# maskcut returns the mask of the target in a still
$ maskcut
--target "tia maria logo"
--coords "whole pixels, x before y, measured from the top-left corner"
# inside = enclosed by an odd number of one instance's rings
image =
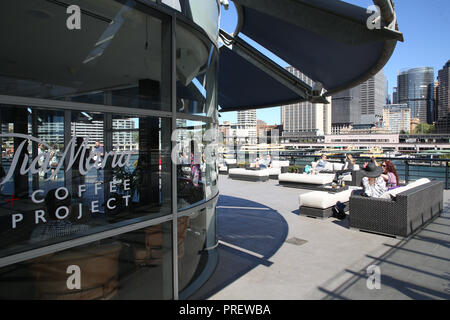
[[[50,180],[54,178],[59,170],[63,167],[65,159],[67,163],[66,171],[70,170],[76,161],[78,161],[78,169],[81,175],[86,175],[88,171],[94,168],[105,168],[108,159],[112,159],[111,164],[111,168],[119,167],[123,167],[130,164],[130,158],[133,152],[127,151],[121,152],[111,151],[105,153],[103,158],[98,157],[93,153],[91,153],[88,146],[89,138],[85,138],[80,147],[76,151],[76,136],[70,140],[56,166],[52,168],[49,166],[54,150],[47,144],[41,140],[32,136],[15,133],[11,134],[0,134],[0,138],[19,138],[23,139],[16,149],[9,169],[4,178],[0,183],[2,185],[10,180],[19,165],[21,175],[25,175],[29,173],[33,174],[37,174],[41,172],[47,173],[54,169],[53,173],[45,180]],[[23,152],[25,145],[29,141],[33,141],[49,149],[38,155],[30,161],[30,157],[27,152]],[[24,155],[21,161],[21,155]]]

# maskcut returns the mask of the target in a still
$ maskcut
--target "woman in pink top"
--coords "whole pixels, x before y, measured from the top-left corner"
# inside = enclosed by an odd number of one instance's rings
[[[382,164],[383,171],[382,178],[385,180],[388,190],[394,189],[398,187],[398,182],[399,180],[397,172],[394,165],[391,161],[387,160]]]

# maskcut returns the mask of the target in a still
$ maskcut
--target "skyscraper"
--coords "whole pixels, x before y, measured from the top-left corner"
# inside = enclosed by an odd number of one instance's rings
[[[345,90],[334,95],[333,96],[333,103],[332,122],[334,127],[344,127],[353,125],[368,124],[374,124],[383,115],[383,106],[386,105],[386,78],[382,69],[380,72],[363,83],[351,89]]]
[[[450,93],[450,61],[449,59],[442,69],[438,71],[438,78],[439,86],[437,92],[437,99],[439,102],[439,117],[446,117],[450,111],[450,97],[449,99]]]
[[[432,123],[433,121],[433,112],[434,107],[433,102],[434,72],[433,67],[420,67],[399,72],[398,77],[398,103],[407,103],[411,110],[411,118],[419,118],[421,122]]]
[[[394,87],[393,89],[392,100],[392,104],[398,104],[399,99],[398,98],[398,94],[397,87]]]
[[[344,127],[355,124],[359,124],[361,116],[360,99],[360,87],[358,86],[351,89],[345,90],[333,95],[332,101],[333,105],[332,114],[332,122],[333,126]]]
[[[386,78],[384,74],[384,70],[381,71],[359,86],[360,88],[360,101],[361,115],[360,124],[372,124],[376,122],[377,118],[381,118],[383,111],[383,107],[386,103]]]
[[[238,111],[237,116],[237,126],[238,132],[242,135],[248,136],[250,142],[256,142],[257,134],[257,116],[255,108],[250,110],[240,111]]]
[[[450,133],[450,70],[450,61],[449,59],[442,69],[438,71],[438,88],[436,94],[436,103],[438,106],[438,119],[436,122],[436,133]]]
[[[281,108],[281,120],[283,127],[283,137],[292,137],[303,134],[314,134],[318,135],[329,134],[331,133],[331,98],[329,98],[329,104],[304,102],[283,106]],[[311,86],[313,85],[313,81],[301,72],[292,67],[287,67],[286,69],[293,74],[306,83]]]
[[[257,123],[256,109],[253,109],[252,110],[238,111],[237,116],[237,122],[238,126],[240,126],[244,129],[250,127],[255,127],[256,129]]]

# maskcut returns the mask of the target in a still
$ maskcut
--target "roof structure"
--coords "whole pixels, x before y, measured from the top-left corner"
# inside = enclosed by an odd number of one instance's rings
[[[234,34],[230,35],[221,30],[221,38],[225,45],[220,48],[219,77],[219,104],[222,112],[229,111],[262,108],[305,101],[327,103],[325,97],[360,84],[379,72],[391,57],[398,41],[403,41],[403,35],[399,32],[392,0],[373,0],[378,9],[373,11],[337,0],[234,0],[238,13],[238,24]],[[245,42],[238,36],[241,32],[303,73],[315,82],[314,87],[310,87]]]

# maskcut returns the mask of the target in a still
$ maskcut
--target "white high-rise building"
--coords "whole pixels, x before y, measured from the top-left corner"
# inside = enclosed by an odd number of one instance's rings
[[[238,111],[237,116],[237,128],[236,135],[241,137],[248,136],[250,143],[256,143],[257,139],[257,118],[256,109],[251,109],[253,110]]]
[[[386,105],[383,110],[383,127],[393,134],[398,134],[402,132],[406,133],[410,132],[411,115],[411,111],[407,104],[393,104],[389,105]]]
[[[307,134],[324,135],[331,133],[331,118],[332,114],[331,97],[328,97],[329,104],[314,103],[308,102],[303,102],[295,104],[283,106],[281,108],[281,120],[283,127],[283,137],[293,137],[297,135]],[[287,67],[287,70],[309,85],[313,86],[313,81],[301,72],[292,67]]]

